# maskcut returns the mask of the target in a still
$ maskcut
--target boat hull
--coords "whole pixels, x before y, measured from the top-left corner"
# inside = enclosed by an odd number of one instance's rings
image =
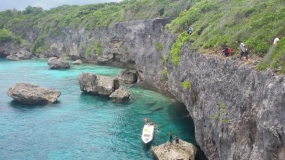
[[[144,125],[144,128],[143,129],[141,138],[144,143],[146,144],[152,141],[154,134],[154,126],[152,125]]]

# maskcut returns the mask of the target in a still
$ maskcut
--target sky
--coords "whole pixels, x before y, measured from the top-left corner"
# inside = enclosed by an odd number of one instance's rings
[[[8,9],[12,9],[23,10],[28,6],[37,7],[39,6],[46,10],[60,6],[65,4],[72,5],[81,5],[98,3],[111,2],[119,2],[123,0],[1,0],[0,11],[3,11]]]

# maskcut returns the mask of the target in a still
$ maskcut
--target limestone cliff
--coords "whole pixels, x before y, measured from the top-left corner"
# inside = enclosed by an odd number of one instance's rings
[[[63,28],[61,30],[64,36],[58,38],[49,36],[44,39],[51,45],[45,56],[50,57],[55,55],[59,57],[65,55],[75,59],[80,59],[86,62],[122,66],[126,66],[136,68],[139,74],[139,80],[151,87],[156,88],[161,91],[168,91],[180,101],[184,103],[193,119],[195,124],[196,139],[201,148],[210,160],[214,160],[218,159],[225,160],[229,159],[238,160],[275,160],[273,159],[285,160],[285,127],[285,85],[284,76],[276,75],[270,71],[260,72],[249,66],[243,66],[239,65],[239,60],[233,58],[223,59],[198,53],[192,50],[187,46],[182,50],[180,62],[179,66],[173,66],[171,63],[163,64],[162,60],[169,51],[177,36],[165,31],[165,25],[170,22],[170,19],[155,19],[157,20],[135,21],[119,23],[112,27],[105,27],[97,28],[92,31],[79,30]],[[164,69],[168,69],[168,80],[161,74]],[[182,81],[191,84],[190,88],[181,86]],[[30,38],[35,36],[27,34]]]

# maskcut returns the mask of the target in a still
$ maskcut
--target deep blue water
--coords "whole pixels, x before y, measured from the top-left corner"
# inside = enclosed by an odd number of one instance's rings
[[[107,98],[82,93],[78,83],[77,76],[84,72],[113,76],[117,75],[122,69],[104,66],[86,65],[74,65],[68,70],[50,70],[46,59],[36,60],[8,61],[2,58],[0,61],[0,160],[21,159],[48,159],[52,160],[61,159],[89,159],[122,160],[129,159],[143,160],[154,159],[150,147],[152,145],[159,145],[168,141],[168,133],[171,129],[174,135],[178,134],[180,138],[189,142],[196,144],[194,137],[194,129],[192,120],[185,116],[188,113],[184,106],[178,104],[173,100],[153,91],[145,90],[135,86],[129,88],[131,92],[131,100],[127,103],[116,103],[112,100]],[[55,88],[61,91],[61,95],[56,104],[38,105],[23,105],[16,102],[5,94],[9,87],[18,82],[25,82],[43,86],[49,88]],[[151,120],[157,124],[156,134],[153,142],[146,147],[141,140],[141,133],[145,117],[150,117]],[[153,111],[157,106],[162,106],[162,110]]]

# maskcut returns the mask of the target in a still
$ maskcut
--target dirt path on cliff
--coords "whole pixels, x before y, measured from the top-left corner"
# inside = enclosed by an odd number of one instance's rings
[[[249,54],[248,56],[248,60],[247,61],[245,57],[242,57],[242,59],[239,59],[240,55],[240,53],[235,53],[233,52],[230,56],[226,57],[222,51],[223,50],[204,50],[203,53],[205,55],[208,57],[216,57],[224,60],[231,59],[235,59],[235,58],[239,61],[239,65],[242,66],[250,66],[255,68],[261,60],[262,58],[258,56],[253,54]]]

